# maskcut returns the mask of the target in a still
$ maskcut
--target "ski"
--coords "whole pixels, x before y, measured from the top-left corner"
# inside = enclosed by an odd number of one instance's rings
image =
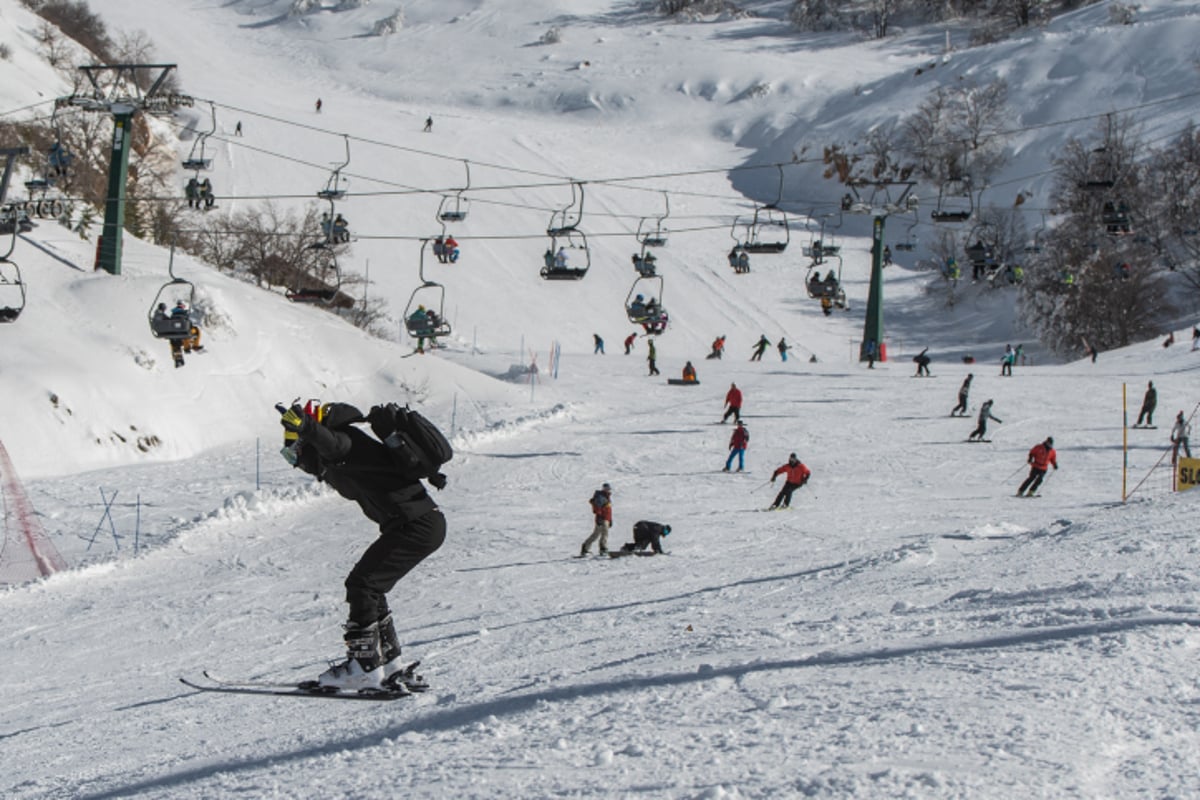
[[[207,670],[202,673],[211,684],[201,684],[181,678],[185,684],[203,690],[237,692],[248,693],[321,696],[345,699],[396,699],[414,693],[426,691],[430,688],[428,682],[415,671],[421,661],[412,661],[387,678],[383,689],[358,692],[341,692],[322,686],[311,680],[298,683],[277,681],[233,680],[220,677]]]
[[[286,696],[348,700],[388,701],[410,696],[413,693],[407,690],[383,690],[368,692],[347,692],[319,690],[302,688],[301,684],[293,684],[288,688],[265,685],[226,684],[218,683],[204,684],[180,677],[180,682],[194,689],[204,692],[277,696]]]

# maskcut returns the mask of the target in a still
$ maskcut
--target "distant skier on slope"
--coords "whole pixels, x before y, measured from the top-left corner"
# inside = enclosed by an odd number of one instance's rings
[[[743,402],[743,395],[741,391],[735,383],[731,383],[730,388],[727,393],[725,399],[725,404],[727,407],[720,422],[725,423],[731,415],[736,422],[740,421],[740,413]]]
[[[1047,437],[1043,442],[1036,445],[1029,451],[1027,462],[1031,467],[1029,475],[1022,483],[1018,489],[1017,496],[1024,496],[1027,489],[1030,497],[1034,496],[1041,485],[1050,465],[1057,471],[1056,454],[1053,437]]]
[[[968,395],[973,378],[973,374],[969,373],[964,380],[958,392],[958,403],[949,414],[952,416],[965,416],[967,411]]]
[[[760,361],[765,351],[771,344],[764,334],[760,336],[760,340],[756,343],[754,351],[750,361]]]
[[[608,533],[612,523],[612,507],[611,498],[613,491],[610,483],[604,483],[600,489],[595,492],[589,502],[591,506],[594,519],[594,525],[592,533],[581,546],[580,557],[588,556],[591,543],[598,542],[600,555],[608,554]]]
[[[750,435],[741,420],[737,420],[736,424],[728,445],[729,454],[723,472],[729,472],[735,457],[738,461],[737,472],[742,472],[744,468],[744,455],[750,439]]]
[[[998,423],[1002,423],[1002,420],[994,416],[991,412],[994,400],[988,399],[982,406],[979,412],[977,426],[973,432],[968,436],[968,441],[983,441],[986,434],[988,420],[993,420]]]
[[[1157,403],[1157,392],[1151,380],[1144,395],[1143,402],[1136,422],[1134,427],[1140,427],[1144,418],[1148,427],[1153,427],[1153,416]]]
[[[786,464],[777,468],[772,475],[771,480],[772,485],[780,474],[785,475],[785,482],[769,509],[789,508],[793,492],[808,482],[811,472],[798,458],[796,453],[791,453]]]

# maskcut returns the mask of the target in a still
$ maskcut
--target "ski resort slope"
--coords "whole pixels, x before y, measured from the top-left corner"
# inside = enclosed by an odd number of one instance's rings
[[[4,594],[5,797],[543,797],[556,796],[738,797],[1187,796],[1197,791],[1195,650],[1199,646],[1194,496],[1169,492],[1169,468],[1153,469],[1165,447],[1166,429],[1131,432],[1130,484],[1151,477],[1122,505],[1120,389],[1152,377],[1160,387],[1160,424],[1197,391],[1198,352],[1152,345],[1082,363],[1021,369],[1002,379],[997,365],[976,365],[972,411],[988,396],[997,401],[989,444],[964,443],[975,420],[947,417],[965,366],[934,361],[932,379],[911,378],[911,362],[886,363],[873,370],[734,357],[700,363],[700,387],[679,388],[642,375],[642,355],[565,355],[558,379],[534,387],[529,409],[457,433],[448,489],[437,496],[451,524],[447,542],[392,593],[401,639],[433,690],[392,703],[200,694],[176,682],[206,670],[231,679],[304,680],[340,654],[341,580],[374,532],[356,509],[266,454],[258,490],[251,443],[162,466],[140,466],[30,482],[29,489],[69,562],[89,565]],[[612,547],[631,540],[631,523],[644,518],[672,524],[665,557],[573,559],[591,528],[586,498],[604,480],[615,485]],[[746,473],[721,473],[730,426],[717,423],[728,383],[743,387],[751,439]],[[788,512],[768,512],[771,473],[794,450],[814,472]],[[1060,460],[1038,499],[1015,498],[1028,449],[1053,434]],[[114,515],[121,551],[101,518],[97,488],[121,494]],[[130,558],[137,523],[143,551]]]
[[[775,198],[777,171],[729,169],[776,160],[810,114],[839,107],[865,128],[900,111],[858,88],[895,81],[941,53],[942,30],[881,44],[781,35],[782,4],[755,5],[765,16],[676,25],[622,4],[479,3],[408,3],[395,37],[364,36],[397,2],[286,18],[287,2],[185,3],[90,0],[116,29],[145,29],[192,94],[219,104],[214,180],[222,211],[253,206],[264,194],[301,207],[324,184],[352,134],[348,215],[357,237],[345,262],[390,303],[393,327],[416,285],[420,238],[437,232],[439,192],[385,193],[460,186],[470,158],[473,198],[459,265],[425,265],[445,287],[455,333],[445,349],[415,357],[408,337],[372,338],[330,317],[130,238],[120,278],[90,271],[93,245],[47,222],[16,243],[30,302],[18,321],[2,329],[0,436],[48,535],[72,569],[1,593],[0,796],[16,798],[769,797],[1184,797],[1200,794],[1195,653],[1200,647],[1194,492],[1171,492],[1169,420],[1200,402],[1200,351],[1189,351],[1191,319],[1179,321],[1173,348],[1150,342],[1066,364],[1040,349],[1014,317],[1010,292],[964,284],[954,304],[908,261],[885,271],[885,324],[891,358],[869,370],[855,360],[867,290],[867,241],[841,236],[849,309],[827,318],[804,292],[806,231],[780,256],[758,256],[748,276],[726,267],[731,217]],[[391,598],[406,656],[420,660],[431,691],[389,703],[197,693],[179,677],[305,681],[342,656],[343,578],[375,532],[355,507],[282,462],[275,402],[294,399],[412,402],[453,436],[448,489],[436,495],[450,523],[446,544],[402,581]],[[1134,26],[1108,26],[1104,4],[1069,15],[1018,48],[995,46],[1024,75],[1070,61],[1080,72],[1184,93],[1194,77],[1175,31],[1196,23],[1199,3],[1146,2]],[[669,244],[659,255],[673,327],[657,340],[661,377],[647,376],[645,338],[621,353],[637,222],[661,213],[663,188],[672,190]],[[207,349],[176,370],[145,320],[170,267],[195,284]],[[564,177],[586,183],[591,272],[575,285],[538,279],[548,219],[572,200]],[[664,557],[574,559],[592,526],[586,499],[604,481],[614,485],[614,548],[640,518],[671,524]],[[65,93],[24,49],[37,22],[14,0],[0,2],[25,80],[3,83],[7,109]],[[718,424],[730,383],[746,392],[747,473],[722,474],[731,426]],[[1031,446],[1053,435],[1060,464],[1036,499],[1014,498]],[[787,512],[771,512],[771,474],[794,451],[814,472]],[[1130,47],[1163,71],[1110,68],[1108,38],[1145,44],[1156,36],[1178,56]],[[1125,432],[1151,379],[1159,389],[1158,428]],[[996,401],[987,444],[965,443],[983,400]],[[999,377],[1004,344],[1023,343],[1032,360]],[[967,372],[975,374],[968,418],[948,417]],[[797,349],[748,361],[760,333]],[[1013,175],[1044,171],[1046,154],[1023,149]],[[910,356],[929,345],[934,377],[917,379]],[[688,359],[699,369],[698,387],[667,386]],[[794,211],[810,202],[806,183],[787,173]],[[724,360],[703,358],[718,334],[729,336]],[[602,178],[699,171],[678,177],[606,182]],[[607,354],[592,354],[592,333],[605,336]],[[561,28],[561,44],[540,43],[549,28]]]

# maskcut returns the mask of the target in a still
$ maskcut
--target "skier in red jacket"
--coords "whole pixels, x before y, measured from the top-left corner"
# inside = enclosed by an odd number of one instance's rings
[[[735,418],[735,422],[740,420],[740,411],[743,400],[742,392],[732,382],[731,386],[725,398],[725,403],[728,408],[725,412],[722,419],[722,423],[726,422],[731,415]]]
[[[776,469],[771,478],[772,484],[780,474],[785,475],[785,483],[772,504],[770,509],[789,508],[792,494],[798,488],[806,484],[811,474],[810,470],[800,461],[795,453],[791,453],[786,464]]]
[[[744,469],[744,454],[749,442],[750,437],[748,429],[745,428],[742,422],[738,419],[729,443],[729,455],[723,471],[729,473],[733,461],[736,455],[738,462],[737,472],[742,472]]]
[[[1035,496],[1050,465],[1057,471],[1056,452],[1053,446],[1054,442],[1052,437],[1048,437],[1045,441],[1034,446],[1029,452],[1027,460],[1031,467],[1029,475],[1020,486],[1017,492],[1017,496],[1024,496],[1027,488],[1029,497]]]

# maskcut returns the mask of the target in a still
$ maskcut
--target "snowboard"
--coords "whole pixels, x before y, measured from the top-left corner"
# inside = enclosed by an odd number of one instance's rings
[[[608,552],[609,558],[619,558],[632,555],[645,557],[657,555],[653,550],[632,551],[618,550],[613,550]]]

